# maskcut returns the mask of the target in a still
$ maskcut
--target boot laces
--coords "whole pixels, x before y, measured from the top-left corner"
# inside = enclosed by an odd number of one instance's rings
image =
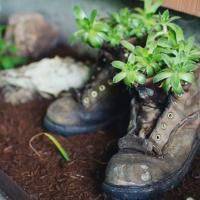
[[[131,101],[132,107],[130,121],[128,129],[128,134],[124,137],[120,139],[119,144],[120,149],[132,149],[141,151],[147,153],[155,154],[156,152],[160,154],[161,151],[155,142],[151,140],[149,136],[150,136],[153,129],[161,113],[161,108],[154,103],[154,102],[150,100],[149,96],[153,95],[152,94],[151,89],[150,91],[147,87],[147,90],[142,90],[140,94],[141,100],[140,98],[139,107],[135,106],[137,105],[135,98]],[[154,118],[153,119],[148,116],[154,116]]]

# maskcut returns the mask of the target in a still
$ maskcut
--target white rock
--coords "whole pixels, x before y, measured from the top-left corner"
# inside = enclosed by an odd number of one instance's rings
[[[50,96],[57,97],[61,92],[66,91],[71,88],[78,88],[82,86],[87,80],[89,76],[89,68],[85,64],[81,62],[77,62],[70,57],[62,58],[57,57],[53,58],[47,58],[40,60],[42,61],[35,62],[17,69],[8,70],[0,72],[0,87],[2,87],[4,92],[5,101],[15,104],[22,102],[25,102],[33,98],[34,94],[37,93],[46,98]]]

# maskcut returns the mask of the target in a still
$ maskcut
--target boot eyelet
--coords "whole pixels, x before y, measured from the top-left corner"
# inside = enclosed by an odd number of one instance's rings
[[[112,80],[108,80],[108,85],[112,85],[113,84]]]
[[[99,88],[100,91],[104,91],[106,88],[104,85],[100,85]]]
[[[102,69],[99,67],[97,67],[97,71],[100,71]]]
[[[171,119],[174,118],[174,114],[171,112],[169,112],[167,116],[169,116],[167,117]]]
[[[159,134],[157,136],[156,134],[156,139],[159,141],[161,137]]]
[[[164,121],[161,125],[161,127],[164,131],[167,127],[166,122],[165,124]]]
[[[91,94],[92,97],[95,98],[97,97],[98,93],[96,91],[92,91]]]
[[[89,98],[87,97],[83,99],[83,104],[86,106],[90,105],[89,104]]]

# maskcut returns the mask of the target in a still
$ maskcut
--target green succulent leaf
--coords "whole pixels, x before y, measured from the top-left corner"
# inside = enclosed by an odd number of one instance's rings
[[[168,78],[172,76],[173,73],[167,70],[164,70],[162,71],[156,75],[153,79],[153,82],[156,83]]]
[[[136,60],[135,55],[132,53],[131,53],[128,58],[128,62],[131,64],[134,64]]]
[[[74,14],[77,19],[83,19],[87,17],[85,13],[80,7],[81,6],[75,6],[74,9]]]
[[[90,20],[92,24],[95,20],[97,15],[97,10],[93,10],[90,15]]]
[[[124,63],[121,61],[114,61],[110,64],[112,64],[112,66],[118,69],[121,69],[122,70],[125,64],[126,63]]]
[[[131,52],[134,52],[135,48],[136,47],[129,42],[125,40],[124,40],[122,41],[121,42],[122,46],[124,47]]]
[[[183,41],[184,40],[184,36],[183,31],[178,25],[171,23],[168,24],[168,25],[176,34],[176,35],[177,42]]]
[[[113,81],[115,83],[117,83],[124,79],[126,77],[126,73],[125,72],[122,72],[118,73],[118,74],[114,76]]]
[[[194,74],[192,73],[180,73],[179,75],[180,79],[184,81],[189,83],[193,83],[195,79]]]
[[[142,85],[146,83],[146,76],[143,74],[138,72],[136,77],[136,81],[140,84],[142,84]]]

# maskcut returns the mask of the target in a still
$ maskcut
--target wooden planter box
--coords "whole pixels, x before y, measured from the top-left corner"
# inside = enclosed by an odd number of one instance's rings
[[[200,0],[164,0],[164,2],[163,6],[168,8],[182,12],[189,13],[187,14],[195,15],[200,17]]]
[[[1,191],[2,191],[7,195],[6,199],[11,200],[33,200],[33,198],[32,198],[19,186],[8,176],[2,171],[0,169],[0,187]]]

